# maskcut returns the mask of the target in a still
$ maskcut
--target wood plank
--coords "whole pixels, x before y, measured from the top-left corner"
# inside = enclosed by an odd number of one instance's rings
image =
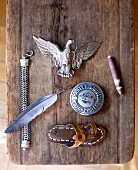
[[[29,150],[22,151],[20,147],[20,132],[8,135],[8,151],[11,162],[21,164],[92,164],[96,163],[100,164],[109,163],[121,163],[129,161],[133,157],[134,143],[134,69],[133,18],[133,7],[132,0],[125,0],[119,1],[109,0],[103,1],[87,0],[61,0],[63,1],[50,0],[46,1],[42,0],[27,0],[21,1],[15,0],[14,2],[7,0],[7,86],[8,120],[9,125],[20,111],[20,87],[19,60],[22,54],[29,49],[36,50],[36,45],[33,41],[32,36],[34,35],[56,43],[62,48],[68,39],[75,39],[75,45],[79,46],[83,43],[94,41],[103,41],[102,45],[94,57],[85,62],[80,69],[75,71],[74,77],[70,78],[62,78],[57,75],[57,69],[52,69],[50,59],[43,56],[37,51],[32,59],[29,72],[30,88],[29,94],[31,103],[42,95],[45,95],[51,92],[58,92],[80,82],[85,81],[95,82],[101,86],[105,94],[105,102],[101,111],[93,116],[87,117],[78,115],[74,112],[69,104],[69,96],[71,89],[59,95],[58,102],[31,123],[31,138],[32,142]],[[94,147],[71,149],[67,149],[63,146],[50,143],[46,140],[46,130],[49,125],[69,123],[87,123],[92,121],[101,125],[107,129],[107,136],[103,143]],[[114,86],[113,82],[107,62],[107,55],[113,55],[116,59],[116,63],[120,69],[121,75],[125,89],[125,95],[122,97],[118,95]]]
[[[138,47],[137,49],[138,45],[138,16],[137,18],[138,14],[138,2],[135,0],[135,63],[137,63],[138,65]]]
[[[135,4],[133,4],[133,1],[129,0],[125,1],[120,1],[120,69],[123,82],[123,83],[125,87],[124,92],[125,90],[125,96],[124,98],[120,98],[119,103],[120,104],[119,109],[120,110],[118,116],[118,125],[120,126],[119,131],[119,137],[120,139],[118,145],[118,156],[119,162],[127,162],[132,159],[134,150],[134,141],[133,143],[135,130],[134,126],[135,118],[134,120],[135,105],[134,101],[135,91],[134,85],[135,77],[135,73],[134,46],[134,9],[131,7]],[[128,141],[124,140],[127,131],[131,131]],[[126,72],[126,69],[131,70],[131,72]],[[123,43],[127,41],[130,43]],[[128,104],[128,99],[129,101],[130,104]],[[124,28],[126,28],[125,30],[124,32]],[[128,155],[127,157],[124,155]]]
[[[7,1],[7,41],[7,55],[6,66],[7,82],[6,81],[7,88],[7,102],[8,108],[7,106],[8,119],[9,123],[14,119],[19,111],[19,100],[20,96],[19,87],[19,58],[21,53],[20,49],[21,49],[20,45],[21,41],[20,28],[20,0],[19,2],[18,0],[13,3],[9,1]],[[8,135],[8,136],[7,140],[12,142],[8,142],[7,144],[9,151],[9,156],[10,158],[12,154],[12,161],[18,163],[16,164],[20,164],[21,160],[20,147],[20,134],[19,132],[12,135]],[[15,149],[17,153],[15,155],[14,151]],[[12,41],[9,40],[12,39]],[[16,15],[15,13],[16,10]],[[14,105],[13,103],[14,100]],[[16,20],[16,24],[15,22]],[[16,75],[15,73],[16,71]]]

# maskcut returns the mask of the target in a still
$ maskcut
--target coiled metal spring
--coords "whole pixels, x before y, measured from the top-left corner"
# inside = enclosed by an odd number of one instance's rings
[[[20,90],[21,98],[21,109],[22,111],[27,108],[28,104],[28,92],[29,76],[29,59],[32,55],[33,57],[34,52],[33,51],[29,51],[24,55],[23,56],[21,60],[20,58],[20,76],[21,92]],[[30,124],[26,124],[28,125],[24,125],[24,127],[22,129],[22,138],[21,147],[25,149],[30,147]]]
[[[29,76],[28,70],[29,70],[28,66],[21,66],[20,70],[21,72],[21,109],[22,111],[27,108],[28,104],[28,85],[29,79],[28,74]],[[28,148],[29,146],[28,145],[30,142],[30,124],[25,125],[22,129],[22,142],[21,146],[26,148],[26,147]],[[26,145],[27,143],[27,147]]]

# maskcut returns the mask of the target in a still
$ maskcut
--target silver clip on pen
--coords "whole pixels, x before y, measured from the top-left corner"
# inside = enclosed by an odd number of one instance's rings
[[[32,55],[33,57],[34,52],[33,51],[29,51],[25,54],[24,54],[20,60],[20,81],[21,85],[20,83],[21,88],[20,92],[21,96],[21,111],[22,111],[27,108],[28,104],[28,92],[29,76],[29,60]],[[30,124],[26,124],[28,125],[24,125],[24,127],[22,129],[22,133],[21,146],[24,150],[28,148],[30,148]]]

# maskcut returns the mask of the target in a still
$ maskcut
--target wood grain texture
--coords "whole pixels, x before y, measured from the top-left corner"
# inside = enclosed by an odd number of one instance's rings
[[[34,35],[56,43],[62,48],[67,40],[71,39],[75,40],[75,45],[78,46],[84,43],[90,42],[94,40],[99,42],[103,41],[102,45],[94,57],[84,62],[80,69],[75,71],[74,77],[70,78],[62,78],[56,75],[57,69],[52,69],[50,59],[42,56],[40,52],[36,51],[35,56],[31,58],[29,74],[30,85],[29,90],[30,103],[43,95],[53,92],[58,92],[80,82],[87,81],[94,82],[100,85],[104,91],[105,97],[105,102],[101,111],[93,116],[87,117],[76,114],[72,109],[69,103],[70,89],[58,96],[58,102],[33,121],[31,124],[31,149],[22,151],[20,147],[20,132],[8,135],[8,152],[11,161],[20,164],[93,164],[122,163],[127,162],[133,157],[134,145],[134,59],[133,10],[133,0],[107,0],[103,1],[87,0],[46,0],[32,0],[14,1],[7,0],[7,94],[8,116],[8,124],[10,124],[20,111],[20,81],[19,60],[21,55],[29,49],[36,50],[36,45],[32,37]],[[54,124],[77,123],[88,123],[93,121],[107,129],[107,136],[103,143],[94,147],[71,149],[67,149],[63,146],[50,143],[46,140],[46,131],[47,127]],[[107,62],[107,55],[113,55],[120,71],[125,91],[125,96],[119,96],[116,91]]]

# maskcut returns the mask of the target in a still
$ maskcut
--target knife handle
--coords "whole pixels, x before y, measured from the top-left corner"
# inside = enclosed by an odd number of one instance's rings
[[[21,98],[21,109],[22,111],[27,108],[28,104],[28,92],[29,88],[28,90],[29,76],[29,59],[25,54],[22,58],[21,60],[20,58],[20,75],[21,91],[20,90]],[[22,129],[22,136],[21,147],[24,149],[30,148],[30,124],[26,124]]]

